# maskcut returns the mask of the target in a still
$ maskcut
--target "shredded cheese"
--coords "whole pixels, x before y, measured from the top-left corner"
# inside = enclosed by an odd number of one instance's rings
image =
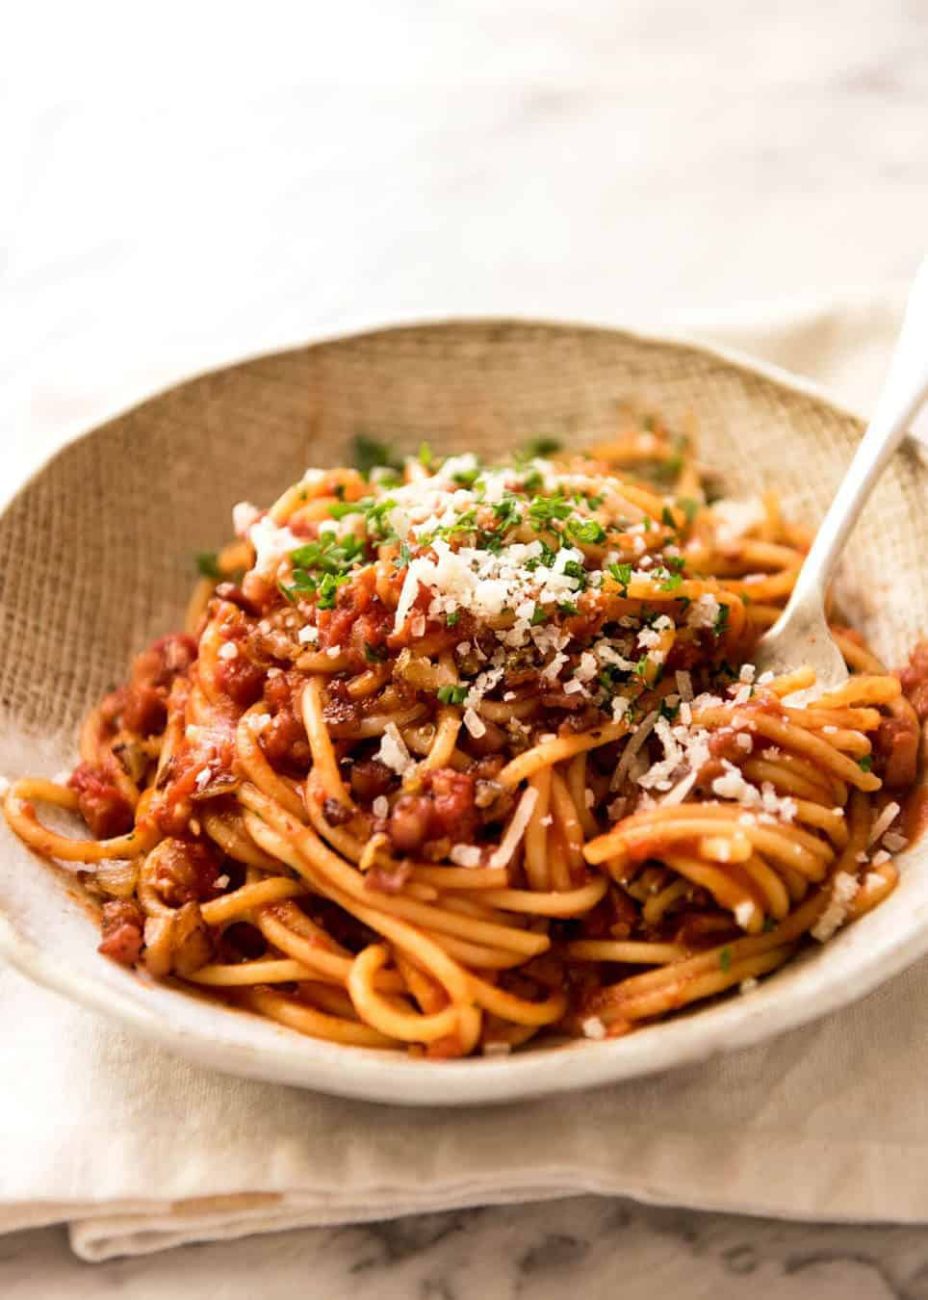
[[[533,787],[529,787],[523,793],[500,843],[489,859],[489,866],[494,867],[502,867],[508,864],[525,833],[538,797],[538,791]]]

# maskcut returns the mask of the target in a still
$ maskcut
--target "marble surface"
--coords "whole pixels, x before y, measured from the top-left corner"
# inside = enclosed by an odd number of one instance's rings
[[[571,1292],[590,1300],[741,1300],[746,1294],[773,1300],[922,1300],[928,1295],[928,1229],[813,1226],[640,1206],[627,1201],[583,1197],[542,1204],[429,1215],[367,1226],[297,1231],[170,1251],[157,1256],[87,1265],[74,1261],[61,1228],[27,1232],[0,1239],[0,1292],[6,1300],[93,1300],[101,1295],[146,1300],[203,1297],[212,1300],[290,1300],[479,1300],[559,1300]]]
[[[191,372],[253,352],[368,323],[459,313],[509,312],[688,328],[713,308],[730,327],[764,309],[846,299],[852,314],[874,289],[902,284],[923,252],[928,212],[928,8],[918,1],[692,5],[665,0],[539,0],[302,4],[227,5],[69,6],[38,0],[11,16],[0,49],[0,159],[10,199],[0,211],[0,289],[5,361],[0,373],[0,497],[69,434]],[[62,1228],[0,1237],[0,1293],[9,1300],[116,1295],[211,1298],[274,1297],[458,1300],[562,1296],[743,1296],[746,1286],[764,1297],[928,1298],[928,1229],[786,1224],[588,1199],[435,1216],[365,1227],[288,1233],[89,1267],[73,1259]]]

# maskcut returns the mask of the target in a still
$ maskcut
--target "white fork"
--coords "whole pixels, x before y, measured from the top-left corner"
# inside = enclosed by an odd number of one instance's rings
[[[755,656],[756,669],[781,674],[807,665],[816,671],[816,685],[789,697],[789,703],[807,703],[844,682],[848,675],[844,660],[827,627],[824,605],[825,591],[835,564],[874,485],[928,393],[928,257],[922,262],[910,291],[903,324],[874,414],[803,564],[788,603],[776,624],[760,639]]]

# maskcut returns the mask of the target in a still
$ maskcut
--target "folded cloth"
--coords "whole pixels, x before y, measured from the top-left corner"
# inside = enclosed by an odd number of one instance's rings
[[[88,1261],[152,1251],[176,1244],[303,1226],[386,1218],[419,1211],[554,1197],[579,1192],[624,1194],[648,1201],[797,1218],[928,1221],[928,1045],[918,1032],[914,1009],[928,1000],[928,963],[922,963],[851,1009],[748,1051],[636,1083],[509,1106],[459,1110],[387,1108],[214,1074],[163,1053],[6,970],[0,972],[0,1017],[7,1028],[0,1092],[0,1231],[66,1220],[75,1252]],[[734,318],[683,322],[686,332],[751,350],[825,380],[849,404],[866,404],[875,390],[898,320],[899,303],[861,302],[838,309],[808,307],[760,322]]]

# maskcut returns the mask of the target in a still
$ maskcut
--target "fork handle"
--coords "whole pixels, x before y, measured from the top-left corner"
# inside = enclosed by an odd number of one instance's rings
[[[928,394],[928,260],[926,256],[919,269],[909,294],[903,323],[886,378],[870,422],[839,488],[823,520],[799,575],[785,614],[799,606],[817,601],[823,603],[825,590],[835,564],[879,476],[901,441],[911,421]]]

